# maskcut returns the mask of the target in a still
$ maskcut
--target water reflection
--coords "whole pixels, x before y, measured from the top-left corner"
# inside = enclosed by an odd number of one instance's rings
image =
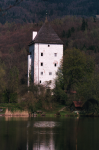
[[[38,121],[34,123],[34,127],[41,128],[52,128],[56,126],[59,126],[59,123],[54,121]]]
[[[45,138],[43,138],[42,142],[38,141],[41,140],[39,138],[39,134],[38,136],[38,140],[37,141],[33,146],[33,150],[55,150],[55,144],[53,139],[53,135],[52,134],[49,136],[49,140],[45,140]]]
[[[18,119],[12,118],[5,121],[5,118],[1,117],[3,118],[0,118],[0,150],[27,150],[88,150],[99,149],[99,122],[99,118],[78,118],[80,119],[74,118],[29,118],[25,120],[20,118]]]
[[[33,131],[33,136],[34,134],[35,138],[33,138],[33,145],[32,149],[35,150],[55,150],[55,145],[53,137],[53,135],[56,133],[52,130],[54,129],[52,128],[59,127],[60,123],[55,121],[35,121],[33,125],[34,130]],[[32,126],[30,124],[30,122],[28,122],[27,127],[28,127]],[[28,150],[29,146],[29,141],[28,143],[27,150]],[[29,133],[29,128],[27,129],[28,131],[28,135]]]

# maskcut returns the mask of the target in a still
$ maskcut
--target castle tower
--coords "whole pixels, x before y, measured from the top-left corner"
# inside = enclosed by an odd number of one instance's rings
[[[46,18],[45,22],[41,28],[38,32],[33,32],[32,41],[29,45],[29,54],[31,55],[28,55],[28,85],[29,87],[29,83],[30,73],[32,78],[32,79],[35,84],[41,84],[45,85],[46,81],[51,81],[50,89],[54,88],[54,80],[56,77],[56,73],[58,69],[59,65],[60,67],[60,62],[62,58],[63,54],[63,42],[61,40],[50,25]]]

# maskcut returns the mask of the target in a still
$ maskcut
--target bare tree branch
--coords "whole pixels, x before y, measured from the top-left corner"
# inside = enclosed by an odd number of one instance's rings
[[[3,16],[7,13],[4,13],[8,10],[16,6],[22,2],[24,0],[15,0],[14,4],[2,9],[3,8],[0,8],[0,12],[4,12],[2,15]]]

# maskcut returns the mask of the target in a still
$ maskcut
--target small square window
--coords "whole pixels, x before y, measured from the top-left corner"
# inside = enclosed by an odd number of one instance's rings
[[[57,53],[54,53],[54,56],[57,57]]]
[[[49,75],[52,75],[52,72],[49,72]]]
[[[43,63],[41,63],[41,66],[43,66]]]
[[[41,56],[43,56],[43,53],[41,53]]]
[[[56,67],[57,65],[55,62],[54,66]]]
[[[43,72],[41,72],[41,75],[43,75]]]
[[[40,82],[41,84],[41,79]]]
[[[50,45],[47,46],[50,47]]]

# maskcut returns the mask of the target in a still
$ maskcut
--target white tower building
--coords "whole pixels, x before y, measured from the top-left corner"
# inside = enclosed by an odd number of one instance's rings
[[[56,73],[58,69],[59,65],[60,67],[60,62],[63,56],[63,42],[61,40],[50,25],[47,20],[46,20],[42,27],[41,28],[38,32],[33,32],[32,38],[32,42],[29,45],[28,65],[28,85],[29,87],[29,83],[30,73],[32,78],[32,79],[35,84],[41,84],[45,85],[46,81],[51,81],[50,89],[54,88],[54,80],[56,77]]]

